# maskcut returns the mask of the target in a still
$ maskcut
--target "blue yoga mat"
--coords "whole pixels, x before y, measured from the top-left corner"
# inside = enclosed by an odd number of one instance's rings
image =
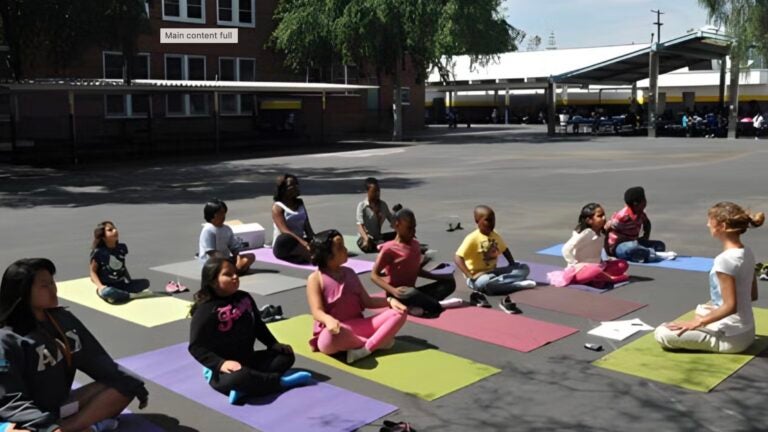
[[[631,265],[638,265],[655,267],[688,271],[705,272],[709,272],[713,265],[713,258],[703,257],[677,255],[679,256],[674,260],[667,260],[651,263],[641,263],[631,262]],[[538,254],[545,255],[562,257],[562,249],[563,245],[562,243],[537,251]]]

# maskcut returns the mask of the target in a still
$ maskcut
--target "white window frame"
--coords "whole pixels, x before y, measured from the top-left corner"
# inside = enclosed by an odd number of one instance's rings
[[[203,64],[204,68],[203,73],[203,78],[207,78],[207,56],[203,55],[171,54],[165,54],[163,63],[165,80],[168,80],[167,60],[170,58],[181,58],[182,76],[181,80],[185,81],[188,80],[189,74],[189,59],[203,59]],[[205,114],[191,113],[190,93],[182,93],[182,102],[183,112],[179,113],[173,113],[169,112],[168,103],[168,97],[165,98],[165,115],[168,117],[210,117],[210,108],[208,98],[205,98]]]
[[[146,118],[148,113],[133,113],[133,94],[128,94],[123,96],[123,113],[119,114],[109,113],[107,107],[107,99],[108,95],[104,95],[104,112],[105,118],[115,119],[126,118]],[[106,78],[106,57],[109,55],[116,55],[123,56],[123,53],[118,51],[102,51],[102,76]],[[146,57],[147,65],[147,77],[151,76],[151,69],[150,53],[146,52],[140,52],[135,55],[138,57]],[[123,65],[123,80],[125,77],[125,68]],[[151,110],[151,106],[149,106],[147,110]]]
[[[255,0],[231,0],[232,4],[232,20],[228,21],[220,19],[219,10],[220,12],[219,3],[220,0],[216,0],[217,2],[216,6],[217,22],[218,25],[223,25],[248,28],[255,28],[256,19],[255,14],[255,10],[256,4]],[[251,23],[244,22],[240,22],[240,2],[247,2],[251,1]]]
[[[162,18],[164,21],[183,22],[187,23],[206,24],[206,0],[201,0],[201,18],[188,18],[188,0],[179,0],[179,16],[174,16],[166,15],[165,10],[165,0],[160,0],[162,9]]]
[[[219,66],[219,78],[221,81],[222,60],[230,60],[234,61],[234,71],[235,77],[234,81],[241,81],[240,72],[240,63],[243,61],[249,61],[253,63],[254,77],[255,80],[256,63],[256,59],[247,57],[219,57],[218,68]],[[221,112],[221,116],[249,116],[253,114],[253,109],[250,111],[243,111],[242,108],[241,100],[243,96],[252,97],[252,95],[234,94],[236,97],[236,112],[226,112],[228,113]],[[220,94],[220,97],[226,95],[231,95],[231,93],[224,94]],[[224,106],[222,105],[220,99],[220,106]]]

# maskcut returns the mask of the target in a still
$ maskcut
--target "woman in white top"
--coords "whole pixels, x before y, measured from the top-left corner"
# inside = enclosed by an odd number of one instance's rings
[[[299,198],[300,192],[298,179],[294,175],[286,174],[277,178],[276,191],[274,195],[274,203],[272,207],[273,230],[273,240],[272,247],[274,256],[279,259],[298,264],[304,264],[309,263],[310,256],[309,249],[309,243],[314,235],[303,200]]]
[[[720,202],[709,209],[707,225],[712,236],[721,241],[724,250],[715,259],[709,276],[710,290],[710,302],[697,306],[694,318],[689,321],[679,321],[663,324],[656,329],[655,338],[664,349],[702,351],[725,353],[736,353],[744,351],[753,343],[755,336],[755,326],[751,302],[757,300],[758,295],[756,278],[754,273],[755,259],[752,251],[743,244],[740,237],[750,227],[760,227],[765,220],[762,212],[752,215],[736,204],[729,202]]]
[[[625,260],[617,259],[603,260],[601,256],[605,241],[604,228],[606,221],[605,211],[599,203],[589,203],[582,208],[578,219],[578,223],[570,239],[563,246],[562,253],[567,265],[564,271],[549,272],[548,277],[550,284],[557,286],[565,286],[569,284],[586,284],[599,288],[611,288],[614,284],[628,280],[627,270],[629,266]]]

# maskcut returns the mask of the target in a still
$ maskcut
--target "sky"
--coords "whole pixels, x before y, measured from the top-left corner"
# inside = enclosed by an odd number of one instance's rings
[[[554,31],[557,47],[562,48],[587,47],[636,43],[641,44],[649,44],[652,33],[656,33],[656,14],[649,11],[659,9],[663,12],[661,34],[663,40],[686,34],[689,29],[698,29],[707,24],[707,15],[705,10],[700,7],[697,0],[551,0],[547,2],[530,0],[504,0],[503,6],[508,23],[526,32],[526,38],[519,46],[520,51],[526,50],[529,39],[538,34],[542,40],[541,49],[546,47],[550,33]]]

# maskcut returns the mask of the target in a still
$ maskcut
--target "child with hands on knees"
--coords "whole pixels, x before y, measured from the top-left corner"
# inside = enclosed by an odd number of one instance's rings
[[[368,356],[376,350],[391,348],[395,342],[395,336],[407,319],[406,306],[393,297],[386,298],[369,296],[356,273],[351,269],[342,265],[347,261],[348,256],[342,235],[337,230],[326,230],[316,235],[311,242],[312,262],[319,269],[310,275],[307,282],[307,292],[309,307],[314,318],[313,335],[309,342],[313,350],[329,355],[346,351],[346,363],[352,363]],[[364,309],[389,308],[373,316],[363,317]]]

